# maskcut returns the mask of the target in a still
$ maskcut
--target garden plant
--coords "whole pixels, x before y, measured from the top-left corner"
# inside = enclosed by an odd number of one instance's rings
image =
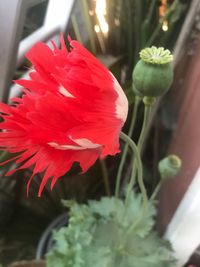
[[[66,48],[64,39],[61,35],[61,50],[52,42],[53,50],[40,41],[27,53],[27,58],[34,64],[30,74],[30,80],[19,80],[15,82],[23,87],[23,96],[12,99],[12,105],[1,103],[0,108],[3,120],[0,125],[0,149],[14,153],[14,157],[5,162],[14,161],[19,165],[6,174],[10,175],[17,170],[33,167],[32,174],[27,184],[27,195],[35,175],[42,173],[43,177],[39,187],[38,196],[42,195],[44,189],[50,180],[52,191],[55,184],[60,182],[61,176],[68,172],[74,163],[78,162],[84,173],[93,165],[98,158],[105,159],[108,155],[113,156],[120,152],[119,138],[125,143],[118,172],[115,181],[115,192],[113,196],[103,197],[98,200],[90,200],[84,204],[80,204],[73,200],[63,200],[63,204],[69,209],[69,224],[54,233],[56,244],[46,256],[47,266],[68,267],[115,267],[147,267],[175,266],[175,261],[172,250],[168,241],[162,239],[154,229],[156,210],[156,198],[161,182],[176,175],[181,168],[181,160],[175,155],[170,155],[159,162],[159,169],[161,181],[150,196],[145,187],[141,154],[152,109],[158,98],[168,90],[173,80],[173,70],[171,64],[173,57],[168,49],[153,47],[143,49],[140,53],[140,59],[133,70],[132,81],[132,88],[135,95],[135,101],[144,103],[144,117],[141,132],[137,143],[133,141],[131,137],[137,114],[137,108],[131,122],[131,130],[128,135],[121,131],[126,120],[128,112],[128,101],[123,90],[114,76],[88,51],[78,42],[68,38],[70,49]],[[131,174],[127,181],[124,181],[122,172],[128,152],[131,153],[132,163]]]

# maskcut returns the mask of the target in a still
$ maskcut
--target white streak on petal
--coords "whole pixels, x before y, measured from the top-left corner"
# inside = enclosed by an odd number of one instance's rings
[[[117,118],[121,119],[124,123],[125,122],[127,117],[128,111],[128,101],[126,96],[123,90],[116,79],[113,75],[112,72],[111,74],[113,77],[114,88],[118,95],[118,97],[115,103],[116,105],[116,112]]]
[[[59,88],[59,92],[63,95],[67,97],[74,98],[74,96],[69,92],[67,90],[64,86],[61,85]]]
[[[56,149],[63,150],[84,150],[85,148],[79,146],[69,145],[60,145],[54,142],[50,142],[47,144]]]
[[[80,146],[86,149],[92,149],[96,148],[101,147],[101,146],[102,145],[93,143],[88,139],[84,138],[78,139],[73,139],[70,135],[69,137],[72,141],[76,143]]]
[[[78,146],[74,145],[60,145],[54,142],[50,142],[47,144],[56,149],[63,150],[78,150],[93,149],[101,147],[101,145],[93,143],[89,140],[85,138],[77,139],[73,139],[70,135],[70,139],[76,143],[77,145]]]

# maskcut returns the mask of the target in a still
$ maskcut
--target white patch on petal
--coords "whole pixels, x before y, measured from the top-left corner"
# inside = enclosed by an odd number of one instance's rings
[[[56,149],[63,150],[84,150],[85,148],[79,146],[69,145],[60,145],[54,142],[50,142],[47,144]]]
[[[121,119],[124,123],[125,122],[127,117],[128,111],[128,101],[126,96],[123,90],[116,79],[113,75],[112,72],[111,74],[113,77],[114,88],[118,95],[118,97],[115,103],[116,105],[116,112],[117,118]]]
[[[59,92],[63,95],[67,97],[74,98],[74,96],[69,92],[67,90],[64,86],[60,85],[59,88]]]
[[[74,145],[60,145],[54,142],[50,142],[47,144],[56,149],[63,150],[78,150],[93,149],[101,147],[101,145],[93,143],[88,139],[84,138],[78,139],[73,139],[70,135],[70,139],[76,143],[77,145],[78,146]]]
[[[84,138],[78,139],[73,139],[70,135],[69,137],[72,141],[76,143],[81,147],[87,149],[92,149],[96,148],[101,147],[101,146],[102,145],[93,143],[88,139]]]

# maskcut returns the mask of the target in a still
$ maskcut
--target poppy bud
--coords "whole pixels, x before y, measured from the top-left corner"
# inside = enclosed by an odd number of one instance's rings
[[[146,48],[140,51],[140,58],[141,58],[134,68],[132,76],[133,80],[134,88],[135,93],[140,95],[152,97],[156,97],[160,96],[166,92],[170,87],[172,83],[173,79],[173,70],[172,66],[170,62],[173,60],[173,56],[169,50],[166,50],[162,47],[158,48],[154,46],[150,48]]]
[[[172,177],[176,176],[179,172],[181,168],[182,163],[180,158],[178,156],[174,155],[169,155],[169,156],[161,160],[158,165],[158,169],[161,176],[162,180],[165,180]]]

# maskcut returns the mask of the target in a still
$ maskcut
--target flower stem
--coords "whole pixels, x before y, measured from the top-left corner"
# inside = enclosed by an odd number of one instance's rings
[[[150,200],[154,200],[158,193],[161,187],[161,183],[162,185],[161,180],[157,185],[152,194],[150,198]]]
[[[142,12],[143,8],[141,0],[138,0],[134,1],[135,14],[134,18],[134,34],[135,36],[133,37],[135,41],[134,44],[135,42],[134,52],[135,50],[134,57],[134,62],[137,62],[138,58],[139,51],[141,46],[140,42],[141,38],[141,30]],[[132,15],[131,10],[127,10],[131,15]],[[131,32],[130,31],[129,35],[131,34],[132,37],[133,33]],[[133,26],[133,25],[131,25],[131,29]],[[133,51],[132,47],[129,49],[132,49]],[[130,53],[127,55],[131,55]],[[129,57],[131,60],[133,59]],[[131,18],[130,22],[132,20]]]
[[[140,188],[140,189],[142,193],[144,202],[144,206],[146,206],[148,201],[145,187],[143,181],[143,169],[141,160],[139,151],[138,150],[137,146],[131,138],[122,132],[120,134],[121,139],[123,140],[130,146],[134,153],[135,157],[135,161],[134,161],[138,170],[138,181]],[[129,198],[130,194],[132,190],[132,183],[130,182],[128,186],[128,188],[126,198],[126,203]],[[134,177],[133,176],[132,175],[131,180],[131,182]],[[131,174],[133,175],[133,173]]]
[[[80,32],[77,20],[75,15],[73,14],[72,13],[71,18],[72,25],[75,35],[77,41],[83,44],[83,42]]]
[[[102,171],[103,180],[105,188],[105,189],[107,196],[111,196],[110,182],[109,181],[108,173],[105,160],[100,159],[100,163]]]
[[[152,0],[150,4],[148,5],[150,5],[146,18],[142,24],[141,30],[142,28],[141,44],[141,48],[145,47],[146,43],[147,35],[149,33],[148,29],[149,31],[149,26],[152,20],[154,9],[156,8],[157,0]]]
[[[116,197],[119,197],[120,184],[122,175],[122,173],[125,161],[127,156],[128,150],[128,145],[126,142],[124,149],[122,153],[122,155],[119,167],[118,169],[116,181],[115,194]],[[139,104],[141,100],[142,99],[136,96],[135,98],[135,102],[133,110],[132,118],[130,126],[128,133],[128,136],[131,137],[133,133],[134,128],[137,116],[138,108]]]
[[[144,116],[142,128],[138,142],[137,146],[138,146],[139,153],[141,154],[141,152],[146,136],[148,128],[149,121],[152,108],[152,104],[154,103],[153,100],[151,104],[145,102],[146,98],[147,99],[145,96],[143,101],[145,106],[144,112]],[[150,99],[149,97],[148,99]]]
[[[126,202],[128,202],[129,196],[132,189],[134,185],[136,177],[138,170],[138,182],[143,198],[143,208],[140,215],[132,225],[131,225],[126,234],[129,235],[133,230],[140,222],[140,221],[143,217],[147,208],[148,208],[148,198],[145,186],[143,181],[143,177],[139,173],[138,163],[134,160],[131,178],[130,182],[128,186],[128,190],[126,198]],[[144,97],[143,100],[145,106],[143,123],[141,133],[138,141],[137,148],[140,160],[141,160],[141,152],[146,136],[146,132],[147,134],[149,120],[151,112],[151,108],[154,102],[155,102],[155,98]],[[158,188],[155,193],[156,194],[157,194],[157,190],[159,190],[159,188]],[[153,192],[153,196],[154,198],[154,194]],[[152,197],[151,200],[153,199]]]
[[[158,24],[153,33],[152,33],[150,38],[145,45],[146,47],[150,47],[153,43],[157,37],[162,27],[162,25],[163,21],[167,20],[170,16],[172,13],[173,15],[174,9],[175,11],[179,3],[179,0],[175,0],[169,8],[168,10],[165,14],[163,18],[161,18],[160,22]]]
[[[145,106],[144,114],[144,118],[141,133],[138,141],[137,148],[138,146],[138,151],[141,158],[141,152],[143,144],[145,140],[148,127],[148,124],[151,111],[151,106],[153,105],[148,105],[149,103],[148,104],[144,102]],[[130,187],[132,188],[134,186],[137,174],[137,166],[135,161],[133,164],[133,166],[132,173],[130,183]],[[140,180],[141,185],[138,186],[142,187],[141,186],[143,187],[143,181],[142,179],[142,184]],[[138,184],[139,182],[139,177],[138,179]]]
[[[86,25],[86,28],[88,32],[89,38],[91,49],[94,54],[96,53],[96,48],[95,39],[92,23],[91,19],[88,12],[89,8],[88,6],[88,2],[84,0],[81,0],[82,9],[82,13],[83,12]]]

